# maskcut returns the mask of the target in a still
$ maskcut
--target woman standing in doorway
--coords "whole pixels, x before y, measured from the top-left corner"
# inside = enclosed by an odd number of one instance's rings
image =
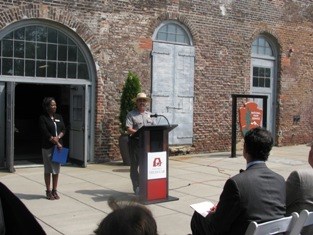
[[[65,127],[62,116],[56,113],[57,106],[54,97],[45,97],[42,103],[43,113],[39,119],[41,135],[42,135],[42,152],[44,167],[44,179],[46,187],[46,197],[50,200],[59,199],[59,196],[57,192],[58,179],[60,170],[60,164],[58,163],[52,162],[52,155],[54,147],[55,146],[60,149],[63,147],[62,142],[62,138],[65,134]],[[50,186],[51,182],[51,174],[52,176],[52,191]]]

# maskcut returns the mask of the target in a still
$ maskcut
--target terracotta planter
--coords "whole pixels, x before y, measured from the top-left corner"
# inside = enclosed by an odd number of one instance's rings
[[[129,166],[130,164],[129,145],[128,147],[128,135],[121,135],[119,138],[119,144],[120,152],[122,157],[123,163],[124,165]]]

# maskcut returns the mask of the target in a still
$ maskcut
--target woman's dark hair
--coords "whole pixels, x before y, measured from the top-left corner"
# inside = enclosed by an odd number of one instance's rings
[[[112,198],[108,200],[109,207],[114,210],[104,218],[101,222],[98,227],[94,232],[98,235],[158,235],[156,222],[150,210],[146,207],[142,205],[135,203],[131,202],[125,205],[120,205]]]
[[[246,151],[250,156],[252,160],[256,160],[267,161],[269,155],[273,145],[273,139],[271,133],[267,130],[263,128],[259,127],[250,130],[245,134],[244,141]]]
[[[42,102],[42,106],[44,114],[45,112],[46,114],[48,110],[52,101],[55,101],[55,98],[53,97],[45,97]]]

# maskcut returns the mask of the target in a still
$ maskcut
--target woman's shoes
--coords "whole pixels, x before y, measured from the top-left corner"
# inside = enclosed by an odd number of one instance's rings
[[[59,194],[58,196],[57,190],[55,190],[49,191],[51,190],[46,190],[46,198],[49,200],[56,200],[60,199]]]
[[[60,199],[59,194],[58,196],[57,190],[52,190],[52,192],[51,193],[55,200],[56,198],[56,200]]]
[[[54,200],[55,198],[50,190],[46,190],[46,198],[49,200]]]

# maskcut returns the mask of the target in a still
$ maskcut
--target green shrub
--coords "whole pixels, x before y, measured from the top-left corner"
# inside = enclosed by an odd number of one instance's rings
[[[134,109],[135,105],[134,101],[133,103],[133,98],[135,98],[140,91],[141,93],[141,85],[140,81],[138,77],[135,73],[129,72],[122,91],[119,120],[120,122],[120,130],[121,134],[126,133],[126,128],[125,124],[126,118],[128,112]]]

